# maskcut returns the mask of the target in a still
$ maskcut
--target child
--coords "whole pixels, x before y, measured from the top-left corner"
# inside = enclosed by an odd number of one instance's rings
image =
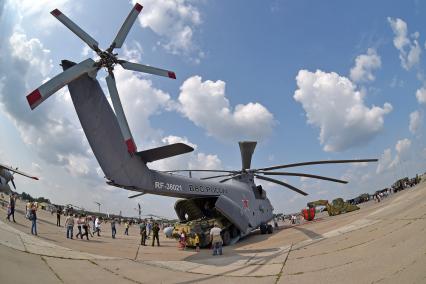
[[[198,234],[196,233],[194,238],[196,247],[196,252],[199,252],[200,250],[200,245],[199,247],[200,241]]]
[[[185,250],[186,244],[186,237],[185,232],[183,229],[181,232],[179,245],[180,247],[180,249]]]

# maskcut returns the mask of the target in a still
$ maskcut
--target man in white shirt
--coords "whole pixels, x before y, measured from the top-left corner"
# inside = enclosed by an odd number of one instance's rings
[[[100,221],[99,217],[96,217],[95,224],[95,232],[93,233],[97,233],[97,236],[100,236],[101,227],[100,226]]]
[[[223,231],[219,228],[217,223],[215,223],[213,228],[210,231],[210,236],[212,243],[213,251],[213,255],[222,255],[222,248],[223,240],[222,242],[221,231]]]
[[[66,219],[65,224],[67,231],[67,238],[73,239],[73,234],[74,220],[74,216],[71,214],[69,214]]]

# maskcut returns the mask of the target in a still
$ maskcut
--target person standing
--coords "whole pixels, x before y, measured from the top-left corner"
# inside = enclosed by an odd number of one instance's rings
[[[101,227],[100,226],[100,222],[101,222],[99,217],[96,217],[95,222],[95,231],[92,233],[97,233],[97,236],[100,236]]]
[[[10,216],[12,216],[13,222],[17,223],[16,222],[14,216],[15,209],[16,197],[15,193],[13,193],[10,195],[9,202],[9,211],[7,217],[8,221],[10,221]]]
[[[222,255],[222,248],[223,240],[222,242],[221,231],[223,231],[219,228],[217,223],[215,223],[213,228],[210,231],[210,235],[213,248],[213,255]]]
[[[111,222],[111,226],[112,238],[115,239],[116,231],[116,223],[115,219],[112,219]]]
[[[80,235],[81,240],[83,236],[82,235],[82,226],[84,222],[83,221],[81,215],[78,215],[77,222],[78,234],[77,232],[76,237],[77,239]]]
[[[154,242],[156,238],[157,240],[157,246],[160,246],[159,239],[159,233],[160,229],[158,223],[155,223],[152,229],[153,237],[152,242],[152,246],[154,246]]]
[[[200,239],[198,234],[196,232],[195,235],[194,239],[196,248],[196,252],[199,252],[200,250]]]
[[[31,233],[31,234],[36,235],[37,235],[37,228],[36,224],[37,218],[37,202],[33,203],[31,207],[30,218],[32,222]]]
[[[147,234],[147,239],[149,239],[151,233],[152,227],[152,225],[150,221],[148,221],[147,224],[146,228]]]
[[[74,216],[71,214],[69,214],[66,219],[65,222],[67,238],[73,239],[73,234],[74,220]]]
[[[81,235],[81,239],[83,239],[83,236],[86,236],[86,239],[89,240],[89,218],[87,217],[85,217],[84,220],[83,226],[82,224],[84,230],[84,234]]]
[[[29,200],[26,204],[26,212],[25,216],[28,220],[29,219],[31,208],[31,203]]]
[[[93,226],[92,225],[93,233],[97,232],[96,231],[96,219],[98,219],[98,217],[94,216],[90,217],[92,218]]]
[[[186,234],[184,230],[182,228],[179,238],[179,247],[180,249],[185,250],[186,248]]]
[[[141,241],[141,245],[146,246],[146,236],[147,238],[146,229],[146,225],[143,221],[140,225],[140,229]]]
[[[56,214],[57,216],[57,224],[56,224],[59,228],[61,225],[60,226],[61,212],[61,207],[59,206],[57,206]]]
[[[127,235],[128,235],[129,226],[129,222],[127,220],[124,225],[125,226],[125,230],[124,234]]]

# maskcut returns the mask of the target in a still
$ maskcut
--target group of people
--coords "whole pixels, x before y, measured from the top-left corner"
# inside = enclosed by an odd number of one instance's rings
[[[65,221],[66,235],[68,239],[74,239],[74,227],[77,225],[78,232],[75,236],[77,238],[83,239],[85,236],[88,241],[89,239],[89,234],[92,238],[95,233],[100,237],[102,219],[99,217],[93,217],[81,215],[75,215],[70,212],[67,212]],[[159,238],[160,226],[157,222],[149,222],[145,220],[139,224],[141,239],[140,245],[146,246],[146,242],[150,237],[152,232],[152,241],[151,245],[154,246],[156,241],[158,247],[160,244]],[[222,255],[222,243],[221,230],[216,223],[210,231],[210,239],[212,243],[213,255]],[[32,221],[31,230],[31,234],[37,235],[37,212],[38,206],[37,202],[28,202],[26,205],[26,210],[25,217]],[[14,217],[17,195],[12,193],[9,198],[7,220],[15,222],[15,215]],[[113,219],[110,220],[111,226],[112,238],[115,238],[117,232],[116,227],[117,220]],[[180,236],[179,244],[184,249],[186,246],[186,234],[183,230]],[[57,207],[57,226],[61,227],[61,216],[62,210]],[[125,220],[124,227],[125,229],[124,234],[129,235],[130,222]],[[200,248],[200,237],[196,233],[195,240],[197,252]],[[90,223],[93,222],[93,232],[92,234]]]
[[[222,255],[222,250],[223,242],[221,232],[222,234],[222,230],[217,223],[215,223],[213,228],[210,229],[209,235],[214,256],[217,255]],[[182,229],[179,236],[179,244],[178,244],[180,249],[185,250],[187,245],[187,235],[184,229]],[[194,240],[196,253],[200,251],[200,238],[199,234],[195,233],[194,234]]]
[[[82,215],[77,216],[70,213],[69,213],[65,221],[66,234],[67,238],[72,239],[73,239],[74,235],[74,233],[73,235],[75,223],[77,225],[78,233],[74,236],[77,238],[83,239],[83,237],[86,237],[86,240],[89,240],[89,234],[92,238],[96,232],[99,237],[100,235],[100,225],[101,221],[98,216],[95,220],[96,227],[95,225],[94,227],[93,234],[92,234],[90,226],[90,222],[92,218],[88,216],[80,216]]]
[[[25,213],[25,217],[31,221],[31,234],[36,235],[37,235],[37,215],[38,203],[36,202],[28,202],[25,207],[26,211]],[[13,193],[9,196],[9,200],[7,208],[8,210],[6,219],[10,222],[12,221],[16,224],[15,215],[15,210],[17,197],[16,193]]]
[[[146,246],[146,241],[149,237],[151,234],[151,230],[152,232],[152,246],[154,246],[155,242],[156,239],[157,241],[157,246],[160,246],[159,237],[159,235],[160,227],[158,223],[154,223],[154,225],[153,226],[151,222],[144,223],[146,222],[142,222],[139,224],[141,239],[141,245]]]

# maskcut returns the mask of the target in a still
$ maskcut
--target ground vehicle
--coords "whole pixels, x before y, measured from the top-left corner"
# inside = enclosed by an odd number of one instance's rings
[[[331,204],[326,200],[319,200],[311,202],[310,202],[306,205],[310,208],[318,206],[325,206],[329,216],[333,216],[337,215],[354,211],[360,209],[358,206],[350,204],[351,203],[345,202],[344,202],[342,198],[338,198],[333,200]]]

